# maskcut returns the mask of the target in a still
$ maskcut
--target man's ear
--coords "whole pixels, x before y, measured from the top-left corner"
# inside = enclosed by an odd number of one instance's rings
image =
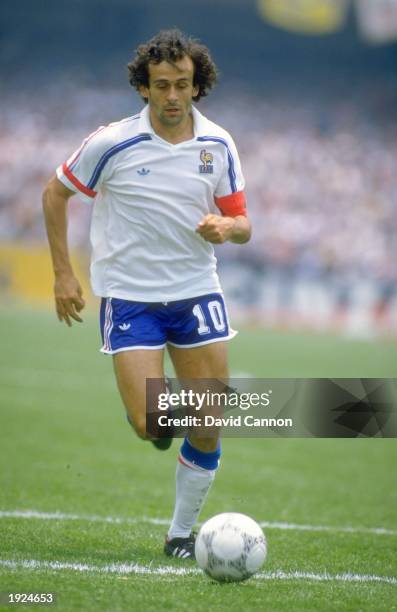
[[[150,98],[149,97],[149,88],[143,85],[139,87],[139,92],[142,97],[146,99]]]
[[[196,97],[199,93],[199,85],[195,85],[194,87],[193,85],[193,97]]]

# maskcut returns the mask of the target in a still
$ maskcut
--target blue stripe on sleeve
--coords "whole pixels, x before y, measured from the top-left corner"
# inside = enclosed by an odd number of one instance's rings
[[[73,171],[73,169],[77,164],[83,151],[94,136],[101,131],[101,129],[107,128],[110,126],[108,125],[106,126],[102,126],[102,128],[98,128],[98,130],[87,137],[84,143],[80,148],[80,150],[78,154],[72,163],[69,167],[69,171]],[[134,120],[140,119],[140,114],[138,114],[131,117],[125,119],[119,122],[119,123],[131,121],[136,121]]]
[[[207,141],[218,142],[222,144],[226,147],[227,151],[229,167],[228,172],[232,193],[237,191],[236,179],[236,175],[234,165],[234,160],[226,140],[218,137],[206,136],[196,138],[199,141]]]
[[[104,153],[98,162],[95,168],[91,178],[87,186],[88,188],[93,189],[98,181],[98,180],[103,169],[110,158],[119,152],[127,148],[135,145],[142,141],[151,140],[151,136],[148,134],[143,134],[119,143],[108,150]]]

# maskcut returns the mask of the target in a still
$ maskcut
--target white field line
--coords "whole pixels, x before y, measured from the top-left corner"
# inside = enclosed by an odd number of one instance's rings
[[[42,512],[34,510],[16,510],[14,511],[0,511],[0,519],[5,518],[37,519],[42,520],[72,520],[94,522],[112,523],[119,524],[133,524],[146,523],[154,525],[169,525],[171,521],[170,519],[153,518],[144,516],[139,517],[129,518],[93,515],[79,514],[56,512]]]
[[[197,568],[181,568],[169,566],[161,566],[155,567],[131,563],[100,565],[56,561],[26,560],[16,560],[0,559],[0,566],[12,570],[49,570],[58,571],[67,570],[85,573],[92,573],[126,575],[189,576],[199,575],[203,572]],[[373,582],[397,585],[397,578],[393,577],[372,575],[366,575],[347,573],[333,575],[328,573],[322,573],[318,574],[298,571],[288,572],[278,570],[273,572],[260,572],[253,577],[259,580],[309,580],[321,582],[348,582],[369,583]]]
[[[134,517],[130,518],[69,513],[55,512],[42,512],[34,510],[4,510],[0,512],[0,519],[5,518],[35,519],[42,520],[58,520],[62,521],[73,520],[120,524],[135,524],[144,523],[155,525],[166,526],[170,524],[170,519],[146,517],[148,516]],[[370,534],[396,536],[397,530],[393,530],[380,527],[369,528],[365,527],[310,525],[280,522],[273,522],[263,521],[259,523],[262,528],[270,529],[318,532],[346,533],[359,534]]]

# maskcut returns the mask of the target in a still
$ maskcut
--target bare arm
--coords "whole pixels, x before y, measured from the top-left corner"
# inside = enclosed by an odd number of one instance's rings
[[[55,278],[54,291],[57,315],[60,321],[65,321],[68,326],[72,325],[71,319],[82,323],[81,318],[78,313],[83,309],[85,305],[80,284],[74,274],[70,260],[67,242],[67,207],[69,198],[75,194],[54,176],[48,184],[43,194],[43,207]]]
[[[229,241],[234,243],[241,244],[248,242],[251,236],[251,224],[247,217],[241,215],[234,217],[221,216],[213,214],[209,214],[204,217],[197,226],[196,231],[207,241],[216,244],[220,244]]]

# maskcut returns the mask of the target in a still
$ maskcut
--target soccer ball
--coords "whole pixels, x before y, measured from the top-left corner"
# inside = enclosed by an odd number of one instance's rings
[[[266,539],[259,525],[252,519],[244,514],[236,513],[222,513],[211,518],[203,524],[197,536],[195,544],[195,554],[198,565],[212,578],[221,582],[230,582],[246,580],[260,569],[266,557],[267,551]]]

